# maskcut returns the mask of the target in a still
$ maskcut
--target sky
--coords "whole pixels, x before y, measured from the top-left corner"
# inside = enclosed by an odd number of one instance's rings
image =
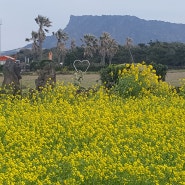
[[[34,19],[39,15],[49,18],[52,23],[52,25],[49,29],[50,32],[46,35],[50,35],[53,31],[55,32],[59,29],[64,29],[67,25],[70,19],[70,15],[74,15],[78,16],[83,15],[127,15],[136,16],[139,18],[147,20],[157,20],[175,23],[181,23],[185,24],[185,0],[0,0],[0,51],[7,51],[13,49],[17,49],[23,47],[29,43],[24,40],[31,37],[31,31],[38,31],[38,26]]]

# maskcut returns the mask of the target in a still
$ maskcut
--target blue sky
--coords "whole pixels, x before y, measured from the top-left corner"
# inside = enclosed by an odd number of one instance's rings
[[[49,36],[53,31],[57,31],[59,28],[64,29],[69,21],[70,15],[131,15],[136,16],[143,19],[150,20],[158,20],[176,23],[181,23],[185,24],[185,0],[121,0],[49,0],[0,0],[0,22],[2,23],[1,28],[0,50],[3,51],[19,48],[24,46],[28,44],[25,40],[25,38],[30,37],[32,30],[37,31],[38,27],[34,20],[38,15],[42,15],[48,17],[52,22],[52,27],[49,28],[50,31]]]

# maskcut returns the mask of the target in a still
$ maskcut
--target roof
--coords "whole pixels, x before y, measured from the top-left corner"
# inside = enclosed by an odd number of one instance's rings
[[[15,61],[15,58],[8,56],[0,56],[0,61],[5,61],[9,59]]]

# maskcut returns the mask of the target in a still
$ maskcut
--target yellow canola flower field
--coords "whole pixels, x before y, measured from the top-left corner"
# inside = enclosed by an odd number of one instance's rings
[[[164,96],[157,96],[151,95],[135,98],[129,98],[123,99],[117,96],[108,94],[102,87],[98,91],[80,94],[76,94],[76,88],[72,85],[65,86],[60,83],[56,88],[34,94],[30,97],[19,98],[8,95],[0,96],[0,184],[4,185],[23,184],[44,184],[51,185],[55,184],[70,185],[89,185],[93,184],[98,185],[147,184],[185,184],[185,99],[175,94]]]

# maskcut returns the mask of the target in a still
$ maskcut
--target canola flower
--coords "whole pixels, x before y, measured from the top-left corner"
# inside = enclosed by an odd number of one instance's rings
[[[76,93],[77,88],[70,84],[66,86],[59,83],[55,89],[48,88],[43,90],[42,93],[34,93],[31,97],[26,97],[22,98],[9,95],[0,96],[0,184],[58,184],[77,185],[94,184],[99,185],[106,184],[143,184],[185,184],[185,98],[174,93],[157,96],[149,92],[146,96],[122,98],[106,92],[103,88],[99,88],[97,92],[92,92],[80,94]]]
[[[146,96],[152,94],[157,95],[157,96],[170,94],[172,90],[172,86],[171,88],[170,85],[165,82],[161,81],[159,76],[156,75],[156,71],[154,70],[152,65],[146,65],[143,61],[142,65],[141,63],[133,64],[125,64],[125,68],[123,70],[119,70],[118,72],[119,78],[118,82],[113,89],[114,93],[118,94],[120,96],[124,97],[136,96],[134,97],[142,96]]]

